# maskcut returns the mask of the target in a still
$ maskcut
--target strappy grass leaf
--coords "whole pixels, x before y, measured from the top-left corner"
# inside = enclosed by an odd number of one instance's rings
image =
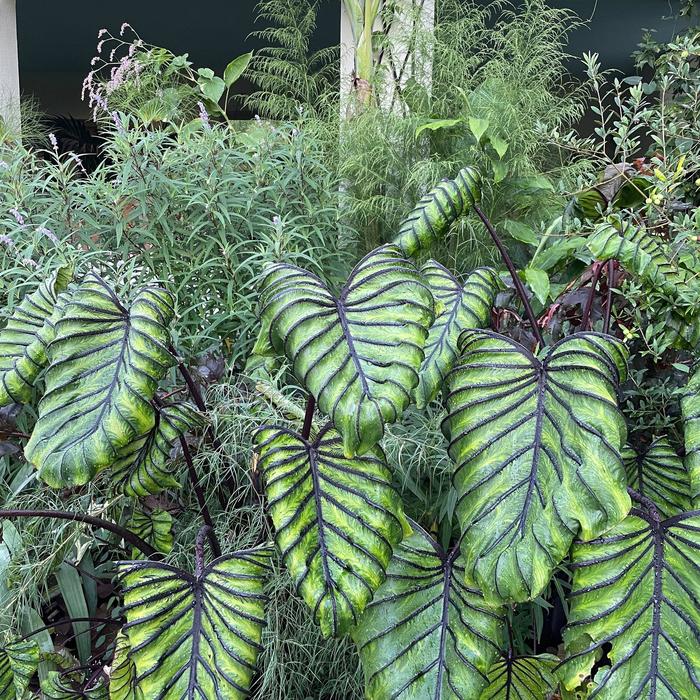
[[[25,450],[26,458],[38,468],[41,478],[54,489],[85,484],[99,471],[111,465],[126,445],[154,426],[154,412],[151,402],[159,381],[174,361],[168,349],[170,321],[173,317],[172,296],[159,287],[143,287],[128,311],[101,278],[90,273],[71,297],[56,325],[56,335],[50,346],[50,365],[46,372],[46,391],[39,404],[39,418]]]
[[[39,646],[33,641],[25,641],[10,644],[0,650],[0,700],[22,700],[32,678],[37,671],[40,657]]]
[[[172,462],[171,451],[180,437],[202,424],[202,419],[193,407],[186,403],[181,402],[166,405],[155,410],[155,425],[121,450],[118,459],[111,468],[115,481],[122,482],[121,489],[125,495],[136,498],[142,498],[150,494],[155,495],[168,488],[179,489],[181,485],[174,477],[170,468]]]
[[[558,685],[558,681],[553,671],[560,661],[556,656],[549,654],[526,656],[508,655],[493,665],[489,673],[489,684],[478,700],[547,700],[552,697]]]
[[[559,671],[568,689],[574,689],[589,674],[596,656],[606,647],[609,665],[598,669],[593,679],[594,689],[588,697],[592,700],[618,700],[622,698],[648,698],[652,700],[700,697],[700,510],[677,515],[660,522],[645,510],[634,508],[629,517],[602,537],[574,545],[572,556],[574,575],[570,601],[569,627],[563,633],[569,657]]]
[[[465,570],[457,547],[446,553],[418,524],[411,523],[414,533],[399,545],[389,566],[385,583],[380,587],[352,634],[359,650],[366,681],[366,697],[370,700],[397,698],[408,700],[472,700],[488,683],[488,668],[498,656],[503,634],[503,609],[486,604],[480,592],[465,583]]]
[[[623,456],[628,484],[638,492],[654,501],[660,513],[665,517],[677,514],[691,509],[690,488],[690,481],[688,472],[666,437],[656,438],[646,449],[638,451],[629,446],[624,449]]]
[[[382,450],[376,446],[361,457],[345,458],[339,434],[329,425],[321,431],[314,442],[308,442],[294,432],[281,428],[264,426],[256,433],[255,442],[260,458],[258,464],[263,480],[277,545],[298,591],[311,610],[324,635],[341,635],[356,623],[361,613],[383,581],[394,549],[410,529],[404,516],[399,495],[392,486],[392,477]]]
[[[47,348],[55,333],[55,324],[59,314],[58,295],[67,287],[72,273],[66,268],[61,268],[55,272],[33,292],[25,296],[15,308],[6,325],[0,332],[0,407],[15,403],[25,403],[31,399],[33,386],[39,374],[47,363]]]
[[[51,671],[41,684],[42,700],[110,700],[107,686],[99,679],[87,686],[80,673]]]
[[[690,491],[693,507],[700,507],[700,366],[696,366],[693,371],[686,386],[681,402],[681,406],[684,425],[685,457],[685,466],[689,473],[690,485]]]
[[[270,569],[271,550],[267,546],[222,556],[205,566],[198,560],[194,575],[163,563],[144,561],[123,563],[120,567],[124,586],[124,606],[127,622],[124,627],[131,648],[130,657],[136,669],[136,685],[148,700],[235,700],[246,697],[255,668],[264,622],[264,581]]]
[[[174,538],[173,533],[173,517],[166,511],[157,509],[147,512],[136,507],[126,528],[153,546],[159,552],[167,554],[172,550]],[[143,555],[135,548],[132,551],[132,558],[136,559]]]
[[[394,243],[409,257],[429,248],[444,237],[453,223],[463,215],[468,213],[473,205],[481,200],[481,177],[475,169],[465,166],[453,180],[445,179],[425,195],[402,223]]]
[[[134,665],[130,657],[130,648],[128,640],[125,634],[120,631],[117,636],[115,642],[115,650],[110,672],[109,691],[109,700],[144,700],[143,695],[139,689],[135,687],[135,681],[136,673]]]
[[[623,346],[611,337],[592,333],[569,336],[549,350],[542,361],[512,339],[487,331],[466,331],[460,339],[461,359],[446,381],[448,415],[442,424],[456,468],[454,482],[458,492],[457,515],[464,535],[462,547],[468,574],[479,584],[488,600],[521,602],[535,597],[544,590],[556,567],[566,555],[576,534],[592,539],[624,519],[630,504],[620,452],[626,437],[625,423],[617,407],[618,385],[625,372],[626,356]]]
[[[488,327],[490,323],[490,315],[496,294],[501,286],[500,280],[493,270],[487,268],[478,269],[471,273],[463,285],[444,267],[431,259],[421,268],[421,272],[426,280],[433,294],[437,306],[435,322],[430,329],[428,339],[425,346],[425,359],[421,367],[419,384],[415,391],[416,404],[418,408],[423,408],[436,397],[446,376],[453,365],[458,355],[457,345],[460,333],[465,330]]]
[[[423,348],[434,318],[432,295],[412,263],[404,258],[395,246],[385,246],[370,253],[355,267],[338,298],[334,297],[323,282],[313,274],[291,265],[279,264],[272,266],[264,277],[262,288],[262,324],[269,324],[271,345],[290,359],[295,375],[314,397],[320,410],[330,417],[343,438],[344,451],[347,457],[365,453],[383,437],[385,423],[396,422],[410,402],[412,391],[418,383],[418,372],[424,357]]]

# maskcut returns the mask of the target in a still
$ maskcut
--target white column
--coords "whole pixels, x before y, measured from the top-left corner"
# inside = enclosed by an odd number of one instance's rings
[[[16,0],[0,0],[0,117],[9,124],[12,129],[19,129],[19,120],[20,116],[19,103],[20,90],[16,16]]]

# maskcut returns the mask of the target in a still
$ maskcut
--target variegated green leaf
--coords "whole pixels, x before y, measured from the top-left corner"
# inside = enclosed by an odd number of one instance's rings
[[[700,507],[700,364],[694,368],[686,387],[681,402],[681,406],[684,425],[685,457],[685,466],[688,471],[690,482],[690,495],[694,507]]]
[[[403,222],[394,243],[409,257],[429,248],[444,237],[450,227],[458,218],[467,213],[481,198],[481,176],[474,168],[464,167],[454,180],[445,179],[424,196]]]
[[[558,657],[548,654],[525,656],[518,656],[509,654],[494,664],[489,672],[489,684],[478,700],[550,700],[558,686],[558,681],[553,671],[559,662]]]
[[[124,627],[131,648],[130,657],[136,670],[136,685],[147,700],[236,700],[247,697],[258,654],[264,622],[264,582],[271,568],[269,562],[272,552],[267,546],[222,556],[205,566],[199,555],[194,575],[163,563],[141,561],[123,563],[124,605],[127,623]]]
[[[421,268],[421,272],[429,285],[436,303],[436,317],[425,346],[425,359],[421,367],[419,384],[415,391],[417,408],[423,408],[436,397],[448,372],[452,367],[458,355],[457,346],[460,333],[465,330],[488,327],[495,296],[501,285],[498,276],[488,268],[474,270],[463,285],[444,267],[431,259]]]
[[[109,700],[108,688],[100,678],[90,684],[87,684],[81,674],[68,671],[64,672],[52,671],[41,684],[42,700]]]
[[[256,433],[255,442],[260,458],[258,464],[263,480],[277,545],[298,591],[311,610],[324,635],[341,635],[357,622],[358,617],[382,582],[394,548],[410,530],[403,514],[400,498],[392,485],[392,476],[382,451],[377,445],[362,457],[348,458],[344,457],[340,435],[329,425],[321,431],[314,442],[308,442],[294,432],[275,427],[263,427]]]
[[[172,550],[174,538],[173,533],[173,517],[166,511],[157,508],[149,512],[136,508],[133,513],[127,527],[131,531],[150,544],[158,551],[167,554]],[[131,553],[134,559],[140,558],[141,554],[135,547]]]
[[[25,641],[10,644],[0,650],[0,700],[22,700],[32,678],[37,671],[40,657],[39,646],[33,641]]]
[[[418,372],[424,357],[423,348],[434,317],[432,295],[412,263],[404,258],[395,246],[385,246],[370,253],[355,268],[336,299],[321,280],[311,273],[290,265],[278,264],[271,267],[264,278],[262,288],[262,323],[269,324],[271,345],[290,359],[295,375],[314,397],[320,410],[329,416],[342,436],[345,454],[349,457],[366,452],[382,438],[385,424],[397,421],[410,402],[412,391],[418,383]]]
[[[605,648],[610,663],[597,669],[593,678],[594,689],[588,697],[592,700],[619,700],[630,698],[642,698],[653,700],[691,699],[700,697],[700,534],[700,511],[676,515],[660,522],[647,511],[634,508],[628,518],[600,538],[575,544],[572,555],[574,577],[570,600],[569,626],[563,633],[569,657],[559,672],[568,690],[577,687],[590,673],[593,663]]]
[[[50,365],[45,374],[46,390],[39,404],[39,417],[25,451],[26,458],[39,469],[40,476],[52,487],[59,488],[85,484],[99,471],[113,464],[125,446],[151,429],[154,424],[154,412],[151,402],[159,381],[174,361],[169,350],[169,325],[173,317],[172,298],[164,289],[151,286],[142,289],[129,309],[125,308],[105,282],[95,274],[89,274],[71,297],[56,324],[56,333],[49,350]]]
[[[109,700],[145,700],[141,691],[135,687],[136,670],[130,656],[130,647],[127,636],[120,630],[115,641],[115,650],[110,672],[109,689]]]
[[[498,656],[503,634],[503,609],[486,604],[479,591],[465,583],[465,571],[457,547],[446,553],[418,524],[412,523],[414,534],[404,540],[396,550],[388,570],[386,581],[379,589],[352,634],[359,650],[366,681],[366,697],[370,700],[387,700],[394,697],[403,700],[472,700],[486,686],[488,669]]]
[[[663,516],[667,517],[691,509],[690,486],[689,473],[665,436],[653,440],[649,446],[638,451],[627,445],[623,454],[628,484],[641,494],[652,499]]]
[[[120,450],[118,460],[111,466],[115,481],[123,483],[121,488],[125,495],[136,498],[141,498],[151,494],[155,495],[168,488],[179,489],[180,484],[174,477],[170,468],[172,462],[171,451],[178,439],[203,423],[201,417],[192,406],[183,402],[165,405],[155,411],[155,423],[150,429]]]
[[[0,407],[15,403],[25,403],[30,400],[35,380],[47,362],[47,348],[54,335],[56,322],[61,310],[57,297],[69,284],[71,273],[67,268],[62,268],[55,272],[33,292],[25,296],[13,311],[5,327],[0,332]]]
[[[543,591],[557,566],[566,555],[576,534],[592,539],[621,521],[629,510],[630,502],[620,453],[626,438],[625,422],[617,407],[618,385],[626,370],[626,355],[623,346],[611,337],[592,333],[571,335],[550,349],[542,361],[514,340],[486,331],[466,331],[460,340],[461,360],[447,379],[447,416],[442,427],[449,441],[449,453],[456,465],[454,482],[458,492],[457,515],[464,535],[462,547],[467,572],[483,589],[487,599],[520,602],[533,598]]]

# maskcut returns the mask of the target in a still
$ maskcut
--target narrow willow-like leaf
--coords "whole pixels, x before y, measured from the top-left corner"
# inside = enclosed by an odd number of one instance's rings
[[[689,473],[690,485],[690,491],[693,507],[700,507],[700,365],[696,365],[690,377],[681,400],[681,406],[684,425],[685,457],[685,466]]]
[[[449,441],[449,453],[456,465],[454,482],[458,492],[457,515],[464,535],[462,549],[468,574],[482,587],[488,600],[522,602],[542,593],[557,566],[566,555],[576,534],[592,539],[621,521],[631,508],[620,452],[626,439],[625,422],[617,407],[617,387],[627,368],[624,347],[611,337],[592,333],[571,335],[550,349],[542,361],[513,340],[487,331],[466,331],[460,340],[461,360],[447,379],[447,416],[442,427]]]
[[[25,451],[26,458],[39,469],[40,476],[52,487],[59,488],[85,484],[99,471],[111,465],[126,445],[151,429],[154,424],[154,412],[151,402],[159,381],[174,361],[168,349],[169,337],[168,327],[173,317],[172,296],[162,288],[148,286],[142,289],[128,311],[102,279],[91,273],[83,282],[66,304],[49,351],[50,364],[46,372],[46,391],[39,404],[39,417]]]
[[[370,253],[355,267],[338,298],[334,297],[321,280],[311,273],[290,265],[276,264],[267,271],[262,286],[262,322],[269,324],[271,345],[290,359],[295,375],[314,397],[320,410],[329,416],[342,436],[345,454],[349,457],[366,452],[382,438],[385,424],[397,421],[410,402],[412,391],[418,383],[418,372],[424,358],[423,350],[429,329],[434,319],[432,295],[413,264],[404,258],[395,246],[385,246]]]
[[[282,428],[264,426],[256,433],[255,444],[260,457],[258,467],[262,475],[277,545],[298,591],[311,610],[324,635],[341,635],[357,622],[360,614],[383,581],[394,549],[410,529],[403,514],[400,498],[392,485],[392,477],[382,450],[376,446],[362,457],[348,458],[344,457],[340,435],[329,425],[320,432],[315,442],[308,442],[295,433]]]
[[[87,687],[79,673],[51,671],[41,684],[42,700],[110,700],[107,686],[99,679]]]
[[[594,690],[587,696],[592,700],[620,700],[624,698],[646,698],[653,700],[700,698],[700,514],[700,510],[677,515],[660,522],[646,512],[635,508],[623,522],[600,538],[575,545],[572,554],[574,577],[570,600],[569,626],[563,633],[569,657],[559,672],[567,688],[572,689],[588,676],[596,657],[606,647],[609,665],[598,669],[593,679]]]
[[[403,222],[394,243],[409,257],[429,248],[443,237],[456,220],[469,212],[473,205],[481,200],[481,177],[475,169],[465,166],[453,180],[445,179],[425,195]]]
[[[447,553],[417,524],[411,523],[414,533],[399,545],[390,564],[385,582],[379,589],[352,634],[359,650],[366,681],[366,697],[370,700],[397,698],[404,700],[472,700],[488,682],[487,671],[500,652],[503,633],[503,608],[487,605],[480,592],[465,583],[465,572],[457,546]]]
[[[430,331],[425,347],[425,358],[421,367],[419,384],[415,391],[417,408],[423,408],[436,397],[446,376],[452,367],[458,355],[457,345],[460,333],[467,329],[485,328],[490,324],[490,315],[496,294],[502,284],[493,270],[487,268],[474,270],[463,285],[444,267],[431,259],[421,268],[421,272],[428,283],[435,299],[436,305],[440,307]]]
[[[129,530],[150,544],[158,551],[168,555],[173,547],[173,519],[169,512],[159,509],[155,509],[149,512],[139,509],[135,509],[127,526]],[[136,559],[143,555],[135,548],[132,551],[132,557]]]
[[[124,606],[127,622],[124,628],[131,648],[130,657],[136,669],[136,685],[147,700],[235,700],[246,697],[255,669],[264,622],[264,582],[271,568],[269,562],[272,552],[265,546],[220,557],[206,566],[199,561],[194,575],[162,563],[142,561],[125,563],[120,566],[124,584]]]
[[[38,668],[40,655],[38,645],[33,640],[23,642],[16,642],[0,649],[0,700],[22,700],[31,680]]]
[[[47,362],[47,348],[54,335],[56,322],[60,312],[58,296],[66,287],[70,280],[70,271],[66,268],[62,268],[55,272],[33,292],[25,296],[14,310],[7,323],[0,333],[0,407],[15,403],[25,403],[30,400],[34,383]]]
[[[509,655],[494,664],[489,672],[489,685],[483,692],[479,700],[547,700],[552,697],[558,685],[558,681],[553,671],[559,662],[558,657],[548,654],[531,656],[521,656]]]
[[[170,469],[172,461],[171,452],[176,442],[189,431],[201,425],[203,420],[193,407],[186,403],[173,403],[157,409],[155,413],[155,423],[153,427],[121,450],[118,459],[112,467],[112,471],[115,481],[122,483],[121,488],[125,495],[136,498],[141,498],[150,494],[155,495],[168,488],[179,489],[181,485],[174,477]]]
[[[623,458],[627,475],[628,484],[641,494],[650,498],[663,516],[668,517],[691,509],[690,486],[689,473],[666,437],[656,438],[648,447],[638,451],[628,445],[623,452]]]
[[[130,649],[128,638],[121,630],[115,639],[115,650],[110,672],[109,689],[109,700],[145,700],[141,691],[135,685],[136,671],[130,656]]]

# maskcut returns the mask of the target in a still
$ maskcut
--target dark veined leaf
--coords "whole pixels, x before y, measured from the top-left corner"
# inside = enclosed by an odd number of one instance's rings
[[[691,509],[689,474],[666,437],[656,438],[647,448],[636,450],[629,446],[624,449],[623,456],[628,484],[641,494],[652,499],[662,515],[666,517]]]
[[[287,264],[273,265],[264,277],[262,288],[262,324],[269,324],[271,345],[290,359],[295,375],[314,397],[320,410],[329,416],[342,436],[345,455],[350,456],[366,452],[382,438],[385,424],[397,421],[410,402],[412,391],[418,383],[418,372],[424,357],[423,348],[434,317],[432,295],[412,263],[404,258],[395,246],[384,246],[370,253],[355,267],[338,298],[334,298],[324,283],[312,273]]]
[[[625,422],[617,407],[618,384],[626,371],[625,348],[611,337],[593,333],[571,335],[549,349],[543,361],[513,340],[488,331],[466,331],[460,339],[461,359],[446,381],[448,415],[442,424],[456,468],[454,482],[458,492],[457,515],[464,535],[462,547],[467,572],[483,589],[487,599],[520,602],[541,594],[579,531],[584,539],[594,538],[622,520],[631,506],[620,453],[626,437]]]
[[[446,179],[442,181],[426,194],[402,223],[394,244],[400,248],[406,256],[412,256],[422,250],[428,249],[445,235],[456,220],[469,212],[473,205],[481,200],[481,176],[474,168],[464,167],[453,180]]]
[[[202,419],[195,409],[187,403],[180,402],[166,405],[155,410],[155,424],[146,432],[120,450],[118,460],[111,466],[115,481],[122,482],[121,488],[125,495],[136,498],[141,498],[150,494],[155,495],[168,488],[179,489],[181,485],[174,477],[170,469],[172,460],[171,451],[176,442],[189,431],[201,425]]]
[[[570,596],[569,626],[563,634],[569,656],[559,672],[567,688],[574,689],[590,674],[591,667],[605,644],[610,665],[598,669],[593,679],[594,690],[587,696],[592,700],[618,700],[622,698],[648,698],[652,700],[679,698],[683,700],[700,697],[700,515],[700,511],[679,514],[660,522],[648,512],[634,508],[628,518],[600,538],[575,545],[572,552],[573,586]]]
[[[0,650],[0,700],[22,700],[31,680],[38,668],[40,655],[38,645],[33,641],[25,641],[10,644]]]
[[[586,219],[594,221],[600,220],[602,213],[608,208],[608,202],[604,196],[597,188],[593,188],[578,194],[572,199],[567,208],[568,212],[577,218],[584,220]]]
[[[347,458],[343,454],[341,437],[330,425],[321,431],[313,444],[287,429],[264,426],[255,435],[255,445],[260,457],[258,464],[263,480],[277,545],[298,591],[312,611],[325,636],[343,634],[357,619],[384,579],[394,549],[410,529],[404,517],[400,498],[392,485],[392,477],[382,450],[377,446],[361,457]]]
[[[39,417],[25,451],[26,458],[39,469],[40,476],[52,487],[59,488],[85,484],[99,471],[111,465],[126,445],[151,429],[154,424],[154,411],[151,402],[159,381],[174,361],[168,349],[169,337],[168,327],[173,317],[172,296],[163,289],[153,286],[143,287],[128,311],[101,278],[90,273],[66,304],[62,315],[56,324],[56,334],[49,351],[50,364],[45,376],[46,390],[39,404]]]
[[[109,691],[109,700],[145,700],[141,691],[135,687],[136,670],[130,656],[130,649],[128,638],[121,630],[115,639],[115,649],[110,672]]]
[[[487,327],[490,323],[490,316],[496,293],[501,286],[500,280],[494,271],[488,268],[478,269],[471,273],[463,286],[447,269],[431,259],[421,268],[421,272],[429,285],[437,305],[435,322],[430,329],[425,348],[425,358],[420,370],[419,386],[414,391],[417,408],[423,408],[436,397],[446,376],[458,356],[457,344],[460,333],[466,329]]]
[[[558,657],[548,654],[528,656],[518,656],[509,654],[493,665],[489,673],[489,684],[480,697],[480,700],[547,700],[551,698],[558,685],[558,681],[553,671],[559,662]]]
[[[696,365],[689,379],[683,396],[681,400],[681,406],[684,425],[685,457],[685,466],[689,473],[690,485],[690,491],[693,507],[700,507],[700,368]]]
[[[45,680],[41,681],[42,700],[109,700],[108,687],[99,679],[91,684],[86,684],[80,673],[52,671]]]
[[[446,553],[418,524],[411,523],[414,533],[399,545],[390,564],[385,582],[379,589],[352,634],[359,650],[366,681],[366,697],[370,700],[397,698],[406,700],[472,700],[487,684],[489,667],[498,656],[503,636],[503,609],[486,604],[481,593],[465,583],[465,572],[458,547]]]
[[[60,309],[57,296],[68,286],[72,272],[67,268],[61,268],[55,272],[33,292],[25,296],[15,308],[6,325],[0,332],[0,407],[15,403],[25,403],[30,400],[34,383],[47,361],[47,348],[54,335],[56,322]]]
[[[167,554],[172,550],[174,538],[173,533],[173,519],[169,512],[159,509],[155,509],[149,512],[136,508],[133,513],[127,527],[131,531],[150,544],[158,551]],[[132,551],[132,557],[136,559],[143,555],[135,547]]]
[[[269,562],[272,552],[270,548],[260,547],[220,557],[206,566],[199,555],[194,575],[163,563],[147,561],[127,562],[120,565],[124,587],[124,606],[127,622],[123,628],[129,640],[130,656],[136,670],[136,685],[147,700],[234,700],[247,697],[258,654],[264,621],[264,581],[271,568]]]

